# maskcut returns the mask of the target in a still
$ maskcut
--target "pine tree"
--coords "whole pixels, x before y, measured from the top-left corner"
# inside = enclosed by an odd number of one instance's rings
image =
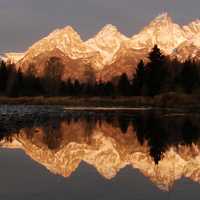
[[[0,94],[4,94],[5,92],[8,79],[8,70],[5,62],[1,61],[3,62],[0,62]]]
[[[18,91],[18,95],[23,95],[24,91],[24,81],[23,74],[21,70],[21,68],[19,68],[16,75],[15,83],[16,87],[15,85],[16,89],[17,93]]]
[[[44,90],[42,88],[44,87],[42,87],[40,78],[38,78],[36,77],[36,73],[35,66],[32,64],[30,64],[28,69],[26,73],[25,73],[23,77],[24,89],[24,95],[27,96],[34,96],[44,94]]]
[[[79,96],[81,95],[81,85],[79,81],[79,80],[76,79],[74,83],[74,88],[73,86],[74,90],[74,95]]]
[[[96,89],[95,94],[98,96],[105,96],[104,85],[104,84],[101,79],[97,84],[96,82],[95,89]]]
[[[105,96],[114,96],[114,87],[112,83],[112,82],[107,81],[109,82],[105,83],[104,88]]]
[[[182,71],[181,72],[179,78],[180,83],[182,88],[183,88],[184,92],[188,93],[192,93],[194,90],[198,88],[200,82],[200,78],[198,69],[196,64],[193,62],[189,60],[185,62],[184,62]]]
[[[133,90],[133,92],[132,90],[134,96],[139,96],[143,95],[143,93],[144,87],[143,89],[145,78],[145,66],[143,60],[141,60],[138,65],[136,71],[136,72],[133,76],[132,86]]]
[[[163,86],[164,86],[167,73],[167,71],[165,63],[165,56],[163,56],[159,48],[158,48],[156,44],[150,53],[149,56],[149,58],[150,62],[146,65],[145,74],[145,81],[144,85],[146,92],[145,90],[146,95],[151,96],[152,96],[156,95],[160,93]]]
[[[23,75],[20,68],[19,68],[17,72],[13,72],[13,81],[10,92],[10,96],[14,97],[23,96],[24,96],[24,88],[23,79]]]
[[[74,92],[74,86],[72,82],[71,78],[69,78],[66,83],[65,88],[65,94],[68,96],[73,96]]]
[[[131,94],[131,86],[128,78],[126,73],[123,73],[120,77],[118,84],[118,93],[123,96],[130,96]]]
[[[7,66],[8,72],[8,80],[6,86],[6,95],[9,96],[17,96],[17,92],[15,88],[16,80],[17,73],[16,70],[16,66],[13,64],[11,64]]]

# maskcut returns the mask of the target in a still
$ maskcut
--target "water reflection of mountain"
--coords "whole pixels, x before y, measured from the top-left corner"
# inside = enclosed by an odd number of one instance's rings
[[[21,149],[34,160],[45,166],[52,172],[67,177],[76,170],[82,161],[94,166],[101,175],[109,179],[114,177],[120,170],[129,165],[141,171],[144,175],[148,177],[158,186],[163,189],[168,190],[176,180],[182,177],[187,177],[195,181],[200,182],[200,147],[199,142],[200,134],[199,115],[190,114],[184,115],[180,114],[176,115],[170,114],[158,114],[154,112],[148,112],[129,114],[131,113],[92,113],[94,112],[83,113],[72,112],[59,115],[30,116],[26,116],[10,119],[4,119],[0,121],[1,147],[8,148],[17,148]]]

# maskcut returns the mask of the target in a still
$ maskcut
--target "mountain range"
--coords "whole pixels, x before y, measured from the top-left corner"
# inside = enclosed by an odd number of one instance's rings
[[[148,54],[154,45],[158,45],[162,52],[166,55],[179,60],[184,61],[190,58],[199,60],[200,56],[200,20],[198,19],[192,22],[187,25],[181,26],[175,23],[167,13],[163,13],[154,19],[137,34],[130,37],[123,35],[114,25],[109,24],[105,26],[92,38],[86,41],[83,41],[78,33],[70,26],[60,29],[54,31],[34,44],[24,53],[6,53],[3,60],[14,63],[21,68],[23,72],[27,71],[30,65],[34,65],[38,76],[42,75],[44,71],[45,65],[51,57],[58,57],[64,66],[63,79],[72,78],[72,79],[79,78],[80,80],[84,80],[85,69],[89,67],[95,74],[98,80],[109,80],[124,73],[131,77],[134,72],[136,66],[141,59],[146,60]]]

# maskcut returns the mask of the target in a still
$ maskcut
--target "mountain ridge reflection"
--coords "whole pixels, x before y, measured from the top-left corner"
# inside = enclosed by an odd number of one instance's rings
[[[144,112],[135,114],[119,113],[112,114],[106,113],[94,113],[66,113],[61,117],[56,116],[36,121],[28,121],[27,117],[15,119],[18,121],[13,121],[8,124],[8,121],[1,121],[1,137],[0,146],[3,148],[13,148],[21,149],[30,157],[37,162],[44,166],[53,173],[66,177],[68,177],[77,169],[81,162],[85,162],[95,168],[101,175],[107,179],[114,178],[120,170],[129,165],[138,170],[162,190],[169,190],[178,179],[185,177],[200,183],[200,147],[199,142],[200,134],[199,115],[184,115],[158,114],[155,112]]]

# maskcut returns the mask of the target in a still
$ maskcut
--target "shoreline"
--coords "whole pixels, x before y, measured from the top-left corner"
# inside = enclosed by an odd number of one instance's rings
[[[170,93],[171,94],[165,94],[153,97],[45,97],[41,96],[37,97],[0,97],[0,105],[39,105],[64,106],[69,109],[73,110],[84,109],[110,109],[114,110],[119,109],[138,109],[147,108],[151,109],[155,108],[162,109],[196,109],[200,110],[200,96],[187,95]]]

